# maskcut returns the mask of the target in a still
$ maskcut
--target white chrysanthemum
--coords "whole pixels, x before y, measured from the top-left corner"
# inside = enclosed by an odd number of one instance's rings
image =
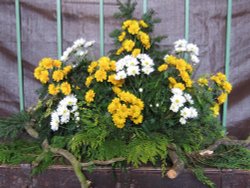
[[[200,61],[198,57],[196,55],[192,54],[189,56],[191,57],[191,61],[196,64],[198,64]]]
[[[198,113],[196,109],[193,107],[188,108],[190,109],[190,118],[194,118],[198,117]]]
[[[186,99],[190,104],[194,104],[194,102],[191,95],[187,93],[184,93],[184,96]]]
[[[145,74],[149,75],[150,74],[154,71],[154,70],[155,69],[150,66],[146,66],[142,68],[142,72]]]
[[[157,109],[159,107],[159,103],[156,103],[155,107],[156,105]]]
[[[84,44],[84,48],[88,48],[92,46],[94,46],[92,45],[96,42],[93,40],[91,41],[89,41]]]
[[[75,41],[74,42],[73,48],[75,48],[75,49],[80,47],[84,45],[86,41],[86,40],[82,38],[78,39]]]
[[[66,106],[75,106],[77,104],[77,100],[76,96],[71,94],[72,95],[69,95],[65,97],[59,102],[59,106],[65,107]]]
[[[78,117],[79,116],[79,112],[77,110],[74,114],[74,117]]]
[[[139,92],[142,93],[143,92],[143,88],[139,88]]]
[[[188,49],[186,50],[192,54],[196,55],[197,57],[199,54],[199,48],[197,47],[198,46],[192,43],[188,43],[190,44],[187,44],[186,48]]]
[[[75,118],[76,122],[80,121],[80,117],[77,117]]]
[[[186,101],[185,97],[184,97],[181,95],[173,95],[170,99],[172,103],[178,106],[178,107],[182,107]]]
[[[81,57],[86,55],[88,52],[87,50],[78,50],[76,54],[77,56],[81,56]]]
[[[174,103],[172,103],[170,107],[170,110],[176,113],[179,111],[179,106]]]
[[[127,56],[125,57],[129,57],[124,59],[125,63],[125,64],[127,67],[134,66],[138,65],[139,63],[139,61],[135,58],[131,56]]]
[[[152,66],[154,65],[154,63],[152,59],[150,58],[151,57],[146,54],[140,54],[136,57],[141,61],[141,64],[143,67]]]
[[[115,75],[115,79],[118,80],[124,79],[128,76],[127,75],[123,69],[122,71],[120,71]]]
[[[120,59],[116,62],[116,70],[117,72],[123,70],[125,66],[126,62],[125,63],[124,58]]]
[[[139,66],[131,66],[127,68],[127,75],[129,76],[133,76],[141,74],[140,73],[140,71]]]
[[[166,54],[163,59],[164,60],[168,58],[169,56],[169,54]]]
[[[187,122],[185,118],[181,117],[179,121],[182,125],[186,124]]]
[[[189,108],[185,107],[180,111],[181,116],[186,119],[190,118],[191,116],[191,112]]]
[[[62,116],[61,116],[60,120],[62,125],[63,124],[68,123],[70,119],[70,113],[66,114]]]
[[[171,91],[174,95],[183,95],[183,91],[181,89],[177,88],[172,88]]]
[[[57,131],[59,127],[60,121],[59,116],[57,112],[53,112],[51,115],[51,123],[50,121],[51,128],[53,131]]]
[[[184,39],[179,39],[181,40],[176,40],[178,41],[174,42],[174,47],[176,52],[183,52],[187,50],[186,45],[187,47],[187,41]]]
[[[71,52],[73,51],[73,48],[69,47],[63,52],[63,54],[60,59],[62,61],[67,61]]]

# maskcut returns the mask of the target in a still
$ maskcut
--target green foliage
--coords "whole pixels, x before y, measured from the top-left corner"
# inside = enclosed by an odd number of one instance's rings
[[[50,152],[45,152],[40,155],[42,155],[42,159],[38,164],[38,165],[33,168],[31,173],[32,175],[36,175],[41,173],[45,171],[49,166],[54,164],[55,161],[54,154]]]
[[[215,184],[206,176],[205,177],[204,170],[205,169],[198,167],[197,167],[193,169],[192,170],[197,179],[204,184],[211,188],[215,188]]]
[[[218,147],[213,156],[202,160],[204,165],[219,168],[239,169],[243,169],[250,170],[250,150],[244,147],[235,145],[233,146],[225,146],[221,145],[223,146]]]
[[[30,121],[30,117],[29,113],[23,111],[23,112],[18,113],[11,116],[7,118],[1,118],[0,121],[0,138],[9,138],[13,139],[15,138],[22,133],[26,124],[26,123]]]
[[[158,159],[162,160],[166,158],[167,150],[168,139],[163,135],[159,134],[151,134],[153,135],[149,136],[144,135],[140,137],[136,137],[132,139],[128,145],[128,155],[127,159],[128,163],[132,163],[134,167],[139,167],[139,165],[144,164],[148,164],[146,163],[150,162],[155,165]]]
[[[42,149],[40,148],[38,143],[33,141],[31,142],[21,140],[17,140],[9,143],[1,143],[0,146],[0,163],[3,164],[13,164],[30,163],[41,153]]]
[[[123,19],[131,19],[133,16],[134,11],[137,3],[135,2],[131,2],[131,0],[129,0],[125,3],[123,3],[119,0],[117,0],[117,3],[119,7],[120,12],[114,14],[115,19],[116,18]]]

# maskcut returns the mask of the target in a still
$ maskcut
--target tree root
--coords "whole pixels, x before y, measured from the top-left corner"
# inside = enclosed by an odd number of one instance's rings
[[[173,163],[173,166],[167,171],[166,176],[171,179],[174,179],[175,178],[183,171],[184,167],[184,163],[179,157],[176,152],[177,148],[175,144],[169,144],[168,147],[168,154]]]
[[[87,167],[93,165],[108,165],[113,164],[113,163],[122,161],[126,160],[125,158],[121,157],[117,158],[115,158],[108,160],[105,161],[95,160],[85,163],[81,163],[82,168],[83,167]]]

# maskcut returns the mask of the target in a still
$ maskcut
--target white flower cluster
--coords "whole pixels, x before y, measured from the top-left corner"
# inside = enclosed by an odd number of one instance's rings
[[[138,54],[136,58],[130,55],[126,55],[125,57],[121,59],[116,62],[116,74],[115,79],[118,80],[124,79],[128,76],[135,76],[140,74],[140,72],[141,72],[147,75],[151,74],[154,70],[153,65],[154,67],[154,63],[152,59],[146,54]]]
[[[71,94],[62,99],[59,103],[56,110],[52,112],[51,117],[51,123],[50,121],[51,128],[53,131],[57,131],[59,127],[60,124],[64,124],[69,122],[70,120],[70,118],[76,121],[76,122],[80,120],[79,115],[77,103],[77,98],[73,95]],[[74,117],[71,117],[71,114],[74,114]]]
[[[65,61],[63,62],[70,60],[72,55],[75,56],[72,61],[73,61],[77,58],[76,57],[80,58],[78,57],[82,58],[86,56],[88,52],[88,48],[92,46],[96,42],[94,41],[86,41],[86,40],[82,38],[75,40],[73,46],[69,47],[64,51],[62,56],[61,57],[61,61]]]
[[[199,57],[199,49],[196,45],[192,43],[188,43],[185,39],[181,39],[174,42],[174,47],[175,47],[174,51],[177,53],[184,52],[186,52],[190,54],[190,58],[193,63],[198,64],[200,60],[199,61],[198,55]]]
[[[185,103],[189,103],[190,105],[194,104],[194,102],[191,95],[187,93],[185,93],[180,89],[178,88],[174,88],[170,91],[174,94],[173,95],[170,99],[172,103],[170,107],[170,110],[176,113],[180,112],[181,117],[179,121],[182,124],[186,124],[187,120],[188,119],[192,119],[198,117],[198,113],[196,109],[193,107],[188,107],[184,106]]]

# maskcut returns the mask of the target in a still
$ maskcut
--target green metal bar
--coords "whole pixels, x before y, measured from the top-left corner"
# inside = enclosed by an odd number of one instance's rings
[[[20,4],[19,0],[15,0],[15,5],[16,23],[16,32],[17,50],[17,58],[18,70],[18,74],[19,92],[19,99],[20,111],[23,111],[24,109],[24,89],[23,78],[22,61],[22,56],[21,39],[21,23],[20,16],[21,18],[20,11]]]
[[[99,17],[100,31],[100,56],[103,56],[104,54],[104,0],[100,0],[99,6],[100,10],[99,8],[99,15],[100,13]]]
[[[190,6],[189,0],[185,0],[185,38],[188,42],[189,38],[189,15],[190,8],[189,4]]]
[[[148,6],[148,0],[143,0],[143,13],[145,14],[147,12]]]
[[[231,37],[231,29],[232,11],[232,0],[228,0],[227,10],[227,14],[226,31],[226,41],[225,58],[225,75],[226,75],[228,79],[229,77],[230,59],[230,51],[231,43],[230,45]],[[223,110],[222,123],[223,127],[226,127],[227,117],[228,97],[223,106]]]
[[[62,55],[62,9],[61,0],[57,0],[56,8],[57,14],[57,44],[58,60]]]

